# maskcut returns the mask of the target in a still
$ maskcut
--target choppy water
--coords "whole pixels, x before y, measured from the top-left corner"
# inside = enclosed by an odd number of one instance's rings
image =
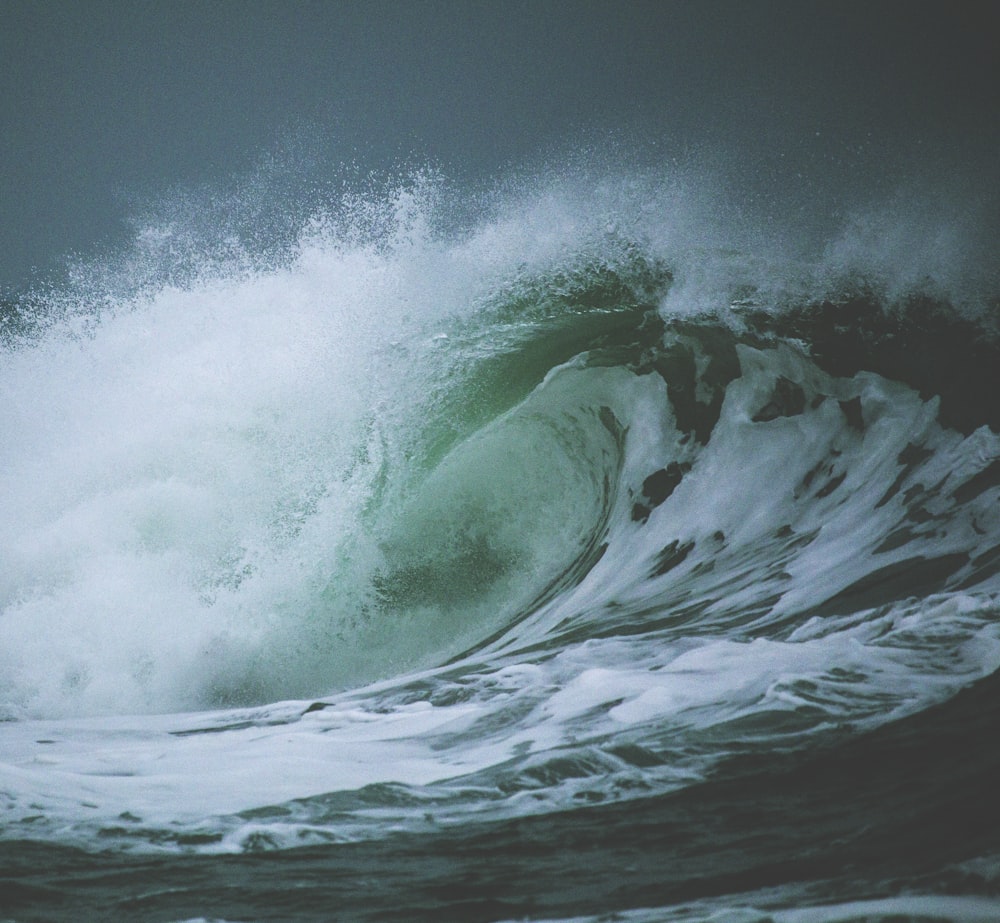
[[[0,913],[12,919],[569,919],[785,921],[1000,918],[1000,800],[997,796],[1000,641],[1000,370],[993,280],[931,227],[851,225],[809,259],[734,228],[683,185],[641,177],[541,181],[455,220],[447,185],[420,175],[398,188],[329,205],[277,256],[224,236],[206,251],[203,236],[170,222],[144,229],[131,252],[54,293],[28,295],[5,309],[0,387],[0,805]]]

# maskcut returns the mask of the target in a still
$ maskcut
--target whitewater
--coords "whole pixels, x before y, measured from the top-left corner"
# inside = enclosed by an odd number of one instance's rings
[[[139,224],[128,250],[78,267],[68,284],[11,299],[0,318],[0,882],[0,915],[15,919],[593,919],[726,921],[985,920],[1000,918],[1000,815],[992,788],[1000,758],[990,731],[1000,713],[1000,422],[996,276],[972,224],[958,228],[912,193],[840,221],[824,238],[758,220],[722,201],[713,184],[659,171],[556,170],[473,196],[429,168],[318,202],[280,241],[222,219],[219,202],[180,206]]]

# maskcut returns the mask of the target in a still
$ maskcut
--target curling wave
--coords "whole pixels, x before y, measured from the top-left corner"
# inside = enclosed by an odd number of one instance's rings
[[[0,512],[0,695],[6,719],[0,784],[9,820],[3,834],[130,850],[237,851],[328,843],[654,797],[690,788],[747,754],[809,751],[931,708],[1000,667],[1000,460],[995,379],[1000,354],[985,307],[974,313],[934,281],[916,287],[846,267],[777,266],[724,246],[706,249],[673,193],[628,182],[594,200],[562,188],[504,208],[460,232],[434,229],[436,187],[418,184],[359,212],[318,217],[283,263],[209,265],[173,284],[143,282],[116,300],[20,301],[4,317],[0,462],[8,500]],[[167,232],[141,238],[155,263]]]

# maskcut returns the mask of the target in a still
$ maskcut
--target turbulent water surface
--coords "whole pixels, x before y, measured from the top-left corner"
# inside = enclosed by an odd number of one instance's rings
[[[1000,919],[1000,745],[1000,435],[996,286],[931,227],[848,225],[808,259],[738,228],[682,185],[648,177],[547,179],[456,211],[448,183],[423,176],[320,209],[279,252],[167,221],[140,232],[133,250],[56,291],[21,297],[4,308],[0,373],[0,868],[0,916],[20,921],[94,919],[717,920],[722,922]]]

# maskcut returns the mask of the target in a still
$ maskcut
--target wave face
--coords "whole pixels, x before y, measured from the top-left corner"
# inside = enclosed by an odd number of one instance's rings
[[[261,862],[276,883],[346,863],[358,876],[391,863],[380,906],[360,884],[335,895],[358,918],[409,905],[413,918],[546,918],[656,906],[640,919],[706,919],[738,905],[746,919],[867,919],[910,913],[943,919],[992,919],[1000,838],[929,821],[936,845],[909,862],[904,817],[993,817],[979,799],[1000,763],[976,728],[998,712],[994,675],[1000,665],[1000,349],[990,327],[993,292],[929,255],[920,273],[896,234],[881,252],[855,224],[808,262],[731,228],[687,186],[642,177],[548,180],[456,219],[445,183],[421,175],[398,188],[319,211],[284,253],[261,258],[230,240],[206,251],[199,236],[171,223],[143,230],[133,252],[59,293],[22,298],[3,315],[0,546],[0,790],[6,817],[0,842],[16,901],[82,901],[103,913],[124,898],[86,883],[96,867],[161,881],[164,891],[128,905],[134,913],[259,914],[252,887],[214,904],[209,883],[182,883],[197,872],[231,883]],[[306,893],[288,919],[320,919],[334,893],[329,882]],[[437,860],[465,869],[467,891],[435,881]],[[943,741],[967,771],[949,785]],[[592,884],[576,892],[565,883],[581,874]]]

